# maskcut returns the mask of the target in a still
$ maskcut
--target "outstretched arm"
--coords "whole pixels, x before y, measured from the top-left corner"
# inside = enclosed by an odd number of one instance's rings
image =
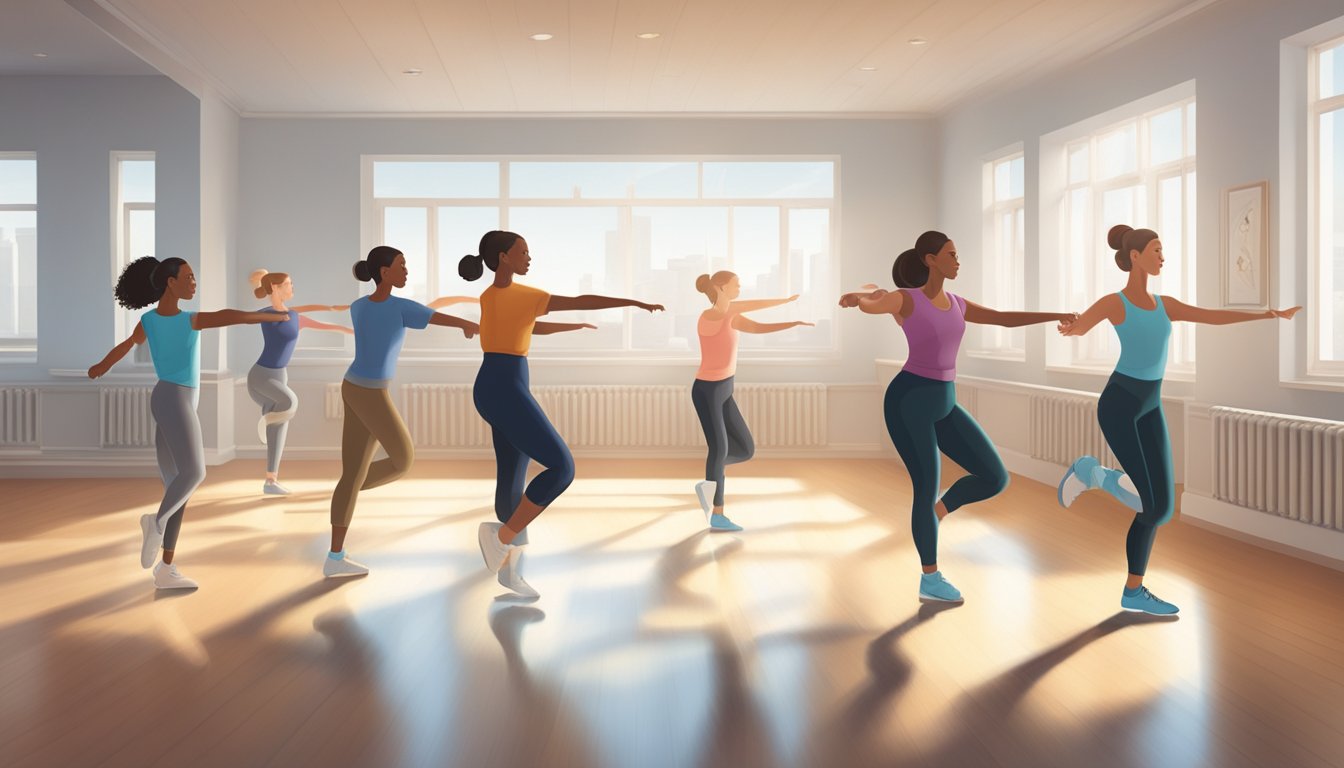
[[[546,308],[542,315],[557,311],[582,310],[593,310],[631,306],[650,311],[662,311],[664,307],[658,304],[650,304],[631,299],[611,297],[596,295],[582,295],[574,297],[570,297],[551,295]]]
[[[446,296],[435,299],[426,305],[432,309],[438,309],[460,303],[479,303],[479,298],[474,296]]]
[[[138,323],[130,336],[112,348],[103,359],[88,369],[88,376],[92,379],[101,377],[127,354],[132,347],[145,341],[146,337],[142,325]]]
[[[1302,307],[1296,306],[1286,310],[1271,309],[1254,311],[1220,310],[1187,305],[1169,296],[1164,296],[1163,300],[1167,310],[1168,317],[1174,321],[1182,321],[1215,325],[1225,325],[1256,320],[1277,318],[1291,319]]]
[[[731,323],[733,328],[742,332],[756,334],[772,333],[789,329],[800,326],[813,326],[813,323],[802,321],[794,321],[774,323],[761,323],[738,314],[732,317]]]
[[[306,312],[329,311],[344,311],[349,309],[349,304],[339,305],[324,305],[315,304],[311,305],[305,305],[290,307],[288,311],[301,313]]]
[[[549,335],[557,333],[585,329],[596,329],[596,326],[588,323],[569,323],[535,322],[533,330],[533,335]]]
[[[842,295],[839,303],[841,307],[857,307],[866,314],[885,314],[898,315],[904,303],[904,294],[900,291],[889,292],[883,289],[877,289],[872,291],[847,293]]]
[[[353,329],[349,327],[336,324],[327,323],[300,316],[299,326],[300,330],[305,329],[309,329],[342,332],[348,334],[353,335]]]
[[[1063,336],[1081,336],[1085,334],[1103,320],[1109,320],[1114,324],[1122,321],[1123,305],[1116,294],[1108,294],[1097,301],[1072,323],[1060,323],[1057,329]]]
[[[988,308],[970,301],[966,301],[965,322],[1012,328],[1054,321],[1058,322],[1062,325],[1072,325],[1078,318],[1077,313],[1056,313],[1009,311],[1001,311]]]
[[[459,317],[438,312],[436,312],[429,318],[429,324],[441,326],[460,328],[466,338],[470,339],[479,332],[479,324]]]
[[[288,313],[264,312],[250,312],[231,309],[225,309],[211,312],[198,312],[193,315],[192,325],[195,330],[200,330],[244,324],[254,324],[266,322],[280,322],[289,320]]]
[[[800,295],[794,295],[787,298],[747,300],[733,301],[729,304],[730,311],[738,313],[761,310],[786,304],[797,300]]]

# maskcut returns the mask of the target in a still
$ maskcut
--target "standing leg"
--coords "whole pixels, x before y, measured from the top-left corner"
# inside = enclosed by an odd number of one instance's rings
[[[151,409],[167,450],[176,472],[167,484],[156,518],[159,529],[165,531],[169,519],[180,510],[205,477],[204,451],[200,425],[195,408],[197,389],[160,381],[151,395]],[[156,444],[156,454],[160,450]]]
[[[941,471],[934,421],[943,413],[936,408],[938,397],[934,388],[893,380],[884,397],[884,417],[889,435],[906,468],[912,484],[913,500],[911,515],[912,534],[925,574],[937,571],[938,522],[934,511]]]
[[[1151,496],[1150,506],[1137,514],[1128,534],[1126,550],[1130,574],[1145,575],[1158,526],[1168,523],[1174,514],[1174,486],[1169,438],[1163,412],[1160,407],[1141,415],[1136,425],[1138,438],[1142,448],[1145,467],[1149,477]]]
[[[359,491],[365,483],[376,442],[361,417],[361,409],[355,405],[358,395],[355,385],[343,381],[342,390],[344,409],[342,436],[342,472],[332,496],[330,515],[332,530],[331,553],[343,553],[344,539],[352,518]]]
[[[497,476],[495,500],[495,512],[499,522],[507,524],[523,499],[529,459],[522,451],[512,444],[501,430],[492,427],[492,439],[497,467]],[[515,538],[513,543],[519,546],[525,546],[528,542],[526,530],[522,530]]]

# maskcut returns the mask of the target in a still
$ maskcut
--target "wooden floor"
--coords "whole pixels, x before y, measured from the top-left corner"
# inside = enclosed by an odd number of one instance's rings
[[[770,766],[1344,766],[1344,575],[1174,521],[1159,536],[1147,584],[1184,610],[1176,622],[1118,613],[1129,514],[1096,492],[1061,511],[1050,488],[1016,477],[1005,495],[949,517],[942,529],[942,569],[968,597],[961,608],[922,607],[915,597],[919,569],[908,526],[909,484],[894,461],[759,461],[729,470],[729,511],[746,532],[708,535],[690,490],[701,465],[694,461],[579,461],[579,480],[531,530],[526,576],[543,594],[536,603],[510,601],[481,565],[474,529],[490,516],[490,463],[420,461],[406,480],[362,496],[347,546],[373,573],[353,582],[321,579],[335,463],[289,463],[284,480],[297,493],[284,500],[261,498],[258,461],[213,468],[185,518],[177,563],[203,586],[195,594],[158,594],[138,564],[138,516],[158,503],[157,480],[0,480],[0,764],[32,766]]]

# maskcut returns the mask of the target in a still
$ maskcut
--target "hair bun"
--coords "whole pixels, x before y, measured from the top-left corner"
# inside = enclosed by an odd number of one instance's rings
[[[459,262],[458,268],[459,276],[468,281],[473,281],[480,278],[483,274],[484,270],[484,257],[480,255],[466,254]]]
[[[695,284],[696,290],[702,293],[707,293],[711,285],[711,276],[708,274],[703,274],[696,278]]]
[[[372,278],[367,262],[363,260],[355,262],[352,270],[354,277],[361,282],[369,282]]]
[[[1130,226],[1122,224],[1118,224],[1110,228],[1107,235],[1107,242],[1110,248],[1116,250],[1120,250],[1123,245],[1124,237],[1134,229]]]

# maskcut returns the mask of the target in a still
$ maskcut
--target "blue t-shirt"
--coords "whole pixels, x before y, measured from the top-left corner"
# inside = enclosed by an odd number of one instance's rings
[[[299,313],[290,311],[288,321],[259,323],[265,344],[256,364],[273,369],[283,369],[287,366],[292,356],[300,330],[300,322]],[[256,311],[277,314],[284,314],[269,306]]]
[[[381,302],[374,302],[366,295],[352,303],[350,308],[355,340],[355,357],[344,378],[356,385],[372,388],[386,388],[395,373],[396,361],[403,342],[406,328],[422,329],[427,326],[434,310],[417,302],[393,295]]]
[[[195,312],[180,311],[174,315],[168,316],[160,315],[156,308],[143,314],[140,321],[147,338],[156,375],[161,380],[187,387],[199,388],[200,357],[199,342],[200,331],[191,327]]]
[[[1163,380],[1172,326],[1160,295],[1154,294],[1155,306],[1153,310],[1144,310],[1134,305],[1124,293],[1119,292],[1125,311],[1125,318],[1121,324],[1114,326],[1121,345],[1121,353],[1115,369],[1118,373],[1140,380],[1155,381]]]

